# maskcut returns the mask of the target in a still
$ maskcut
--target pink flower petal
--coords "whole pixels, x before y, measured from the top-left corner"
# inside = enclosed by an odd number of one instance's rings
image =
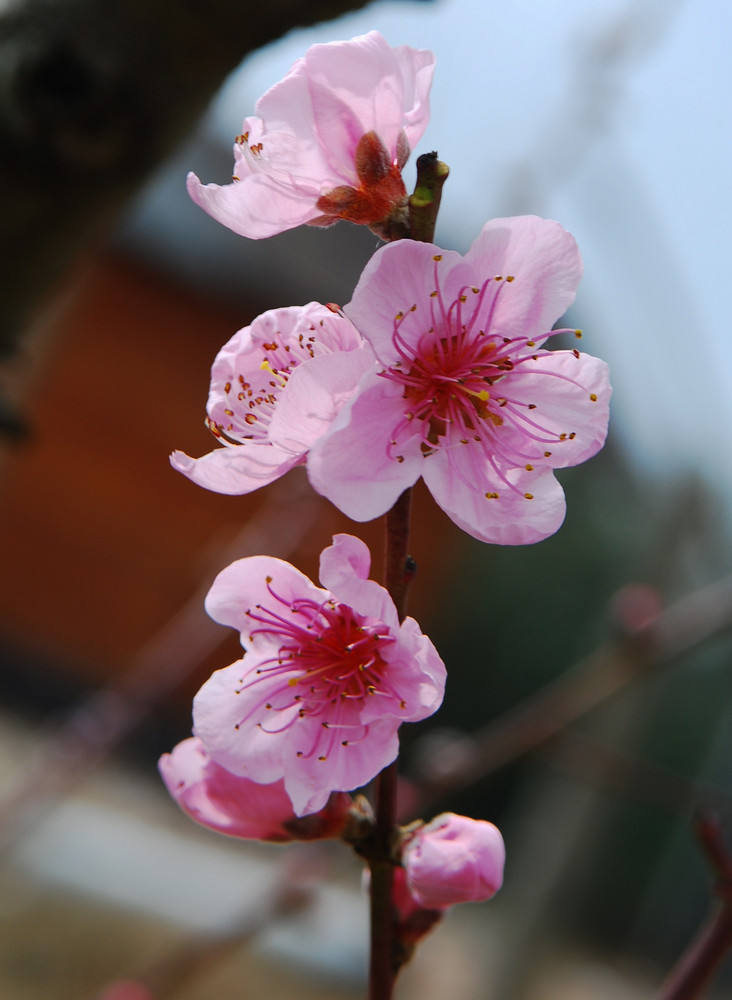
[[[345,188],[365,206],[367,216],[352,221],[378,223],[407,196],[399,173],[408,154],[422,135],[429,119],[428,97],[434,65],[433,54],[403,46],[393,50],[377,31],[346,41],[313,46],[293,66],[288,74],[256,103],[256,115],[246,119],[235,149],[234,181],[228,185],[203,184],[193,173],[187,178],[190,197],[212,216],[238,233],[252,238],[267,237],[304,223],[321,220],[325,213],[321,198],[333,205],[331,221],[352,216],[347,209],[341,214],[338,197],[327,199]],[[380,190],[376,175],[373,200],[358,155],[360,141],[371,134],[384,155],[386,167],[394,176]],[[374,204],[374,217],[368,217],[368,205]]]
[[[563,490],[550,469],[545,467],[529,472],[523,469],[495,470],[467,448],[459,448],[454,451],[441,450],[430,457],[425,464],[424,476],[425,482],[437,503],[458,526],[477,539],[489,543],[507,545],[530,544],[543,539],[557,531],[564,519],[566,508]]]
[[[574,301],[583,270],[581,258],[574,238],[556,222],[533,216],[512,217],[488,221],[464,258],[473,266],[478,274],[512,276],[511,294],[500,297],[495,314],[495,323],[503,336],[512,337],[529,335],[535,338],[548,332]]]
[[[330,746],[322,746],[323,752],[313,759],[297,758],[287,768],[284,781],[296,815],[300,816],[323,808],[332,791],[349,791],[367,784],[382,770],[396,759],[399,747],[398,733],[399,721],[387,717],[370,722],[367,738],[349,745],[347,754],[339,751],[339,740],[334,736]]]
[[[292,372],[269,426],[269,438],[273,446],[286,453],[303,455],[330,427],[346,401],[353,395],[360,380],[375,365],[374,352],[364,343],[361,348],[319,356],[299,366]]]
[[[245,778],[235,776],[211,760],[200,740],[194,737],[177,744],[171,754],[162,755],[159,764],[160,773],[171,795],[191,818],[210,829],[235,837],[276,841],[285,841],[293,839],[284,828],[284,821],[293,818],[292,805],[281,780],[269,785],[257,784]]]
[[[319,604],[329,596],[327,591],[315,587],[307,577],[286,561],[267,556],[253,556],[238,560],[228,566],[217,575],[205,600],[205,607],[208,615],[220,624],[227,625],[240,631],[243,646],[248,647],[251,643],[250,633],[253,626],[248,611],[261,603],[273,603],[267,581],[277,579],[278,614],[295,623],[299,622],[298,613],[291,611],[291,604],[298,598],[307,597]],[[265,642],[267,637],[260,635],[258,642]]]
[[[402,239],[379,250],[367,266],[344,313],[356,324],[385,368],[363,378],[354,395],[308,454],[308,474],[314,487],[354,520],[367,520],[385,512],[421,473],[439,504],[459,526],[481,540],[503,544],[533,543],[556,531],[564,516],[564,496],[549,470],[583,461],[597,452],[606,438],[610,391],[606,364],[576,351],[548,352],[538,346],[552,335],[551,325],[573,299],[582,263],[573,238],[555,222],[527,217],[489,222],[465,258],[432,245]]]
[[[425,718],[438,708],[444,693],[445,668],[433,645],[411,618],[399,624],[393,603],[384,588],[366,578],[371,561],[367,550],[360,540],[340,534],[322,558],[324,578],[335,587],[334,591],[317,588],[291,565],[263,555],[239,560],[218,574],[207,599],[206,608],[215,619],[239,629],[246,652],[242,660],[214,673],[197,694],[193,705],[194,731],[212,760],[231,773],[265,785],[282,779],[297,815],[321,809],[332,791],[349,791],[368,782],[397,755],[399,724]]]
[[[117,980],[107,986],[98,996],[97,1000],[155,1000],[155,996],[147,987],[144,983],[132,980]]]
[[[233,837],[279,842],[316,839],[338,836],[346,819],[351,803],[350,796],[334,795],[322,811],[304,818],[295,817],[291,801],[281,780],[265,785],[232,774],[211,760],[202,742],[194,737],[178,744],[170,754],[164,754],[159,761],[159,770],[170,793],[184,812],[195,821],[208,828]]]
[[[457,252],[444,250],[433,244],[407,240],[401,240],[382,247],[368,262],[362,273],[351,300],[344,308],[344,312],[370,344],[379,360],[386,366],[401,362],[400,344],[394,336],[395,322],[399,320],[399,335],[415,350],[427,328],[434,324],[439,313],[440,301],[433,294],[436,288],[435,265],[438,257],[442,300],[449,301],[459,294],[463,286],[475,282],[474,271]]]
[[[314,193],[303,196],[302,191],[285,183],[285,179],[272,174],[251,176],[246,179],[246,193],[240,193],[241,181],[225,185],[202,183],[194,172],[189,172],[186,179],[187,191],[192,200],[213,218],[239,235],[254,239],[266,238],[307,223],[319,214],[313,207],[318,195]]]
[[[355,521],[367,521],[382,514],[391,507],[406,488],[414,484],[422,472],[423,458],[418,437],[401,441],[396,451],[391,447],[392,432],[396,425],[404,422],[403,394],[400,390],[378,378],[367,376],[360,386],[357,394],[343,409],[329,431],[315,443],[309,454],[308,473],[312,486]]]
[[[171,456],[171,465],[200,486],[225,494],[245,494],[270,483],[304,461],[310,444],[327,429],[373,359],[371,352],[349,320],[318,303],[312,302],[302,306],[273,309],[261,314],[248,326],[238,331],[220,350],[213,364],[207,409],[207,423],[222,446],[196,460],[177,450]],[[275,438],[280,406],[287,408],[291,377],[314,362],[324,362],[330,376],[329,387],[318,382],[317,409],[307,420],[284,422],[283,436],[288,438],[289,444]],[[300,393],[296,405],[304,405]]]
[[[258,666],[250,656],[251,663],[241,660],[213,673],[194,698],[193,707],[193,734],[202,741],[210,757],[232,774],[248,778],[260,784],[269,784],[284,777],[287,769],[283,756],[282,740],[272,739],[272,734],[261,727],[267,715],[276,712],[277,724],[286,728],[296,720],[298,710],[296,705],[283,703],[281,686],[276,677],[253,678]],[[255,687],[246,688],[246,681],[259,680]]]
[[[508,375],[501,389],[501,394],[509,400],[505,408],[513,411],[514,421],[507,420],[501,431],[501,449],[503,453],[523,456],[530,464],[544,464],[556,469],[578,464],[593,456],[604,444],[607,433],[610,397],[607,364],[593,356],[565,351],[540,351]]]
[[[234,446],[217,449],[197,459],[191,457],[180,451],[173,452],[170,457],[171,466],[198,485],[215,492],[231,495],[239,495],[251,492],[271,483],[304,460],[302,455],[291,455],[268,443],[253,443],[246,446]]]
[[[321,552],[320,565],[320,582],[341,601],[359,609],[361,613],[384,622],[391,630],[399,627],[397,611],[388,592],[376,582],[368,579],[370,568],[370,554],[367,546],[359,538],[346,534],[334,535],[333,544]]]

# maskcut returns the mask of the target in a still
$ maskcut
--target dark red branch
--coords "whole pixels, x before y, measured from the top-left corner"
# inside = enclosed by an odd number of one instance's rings
[[[705,815],[698,819],[695,826],[700,845],[717,876],[716,893],[718,897],[697,936],[671,972],[657,996],[657,1000],[692,1000],[701,996],[711,981],[715,973],[732,946],[732,859],[723,838],[721,825],[714,815]]]

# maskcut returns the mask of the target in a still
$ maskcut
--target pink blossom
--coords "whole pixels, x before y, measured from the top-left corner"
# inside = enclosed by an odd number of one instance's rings
[[[222,446],[196,460],[177,450],[171,456],[171,465],[201,486],[225,494],[245,494],[269,483],[304,461],[309,446],[327,428],[363,373],[374,364],[372,353],[351,323],[328,307],[315,302],[305,305],[270,310],[257,317],[250,325],[238,331],[219,352],[213,364],[207,411],[207,424]],[[317,417],[307,404],[300,408],[297,445],[272,443],[270,425],[282,398],[287,395],[290,375],[296,367],[313,367],[317,386],[328,385],[327,391],[313,391],[312,404],[317,407]]]
[[[154,995],[143,983],[133,980],[118,980],[108,985],[101,995],[100,993],[98,1000],[154,1000]]]
[[[391,48],[376,30],[347,41],[313,45],[293,66],[287,75],[256,103],[256,115],[246,119],[234,146],[233,182],[227,185],[202,184],[194,173],[188,175],[188,191],[193,200],[214,218],[241,235],[257,239],[273,235],[302,224],[329,225],[341,218],[376,227],[404,209],[407,197],[400,171],[426,127],[429,116],[428,96],[435,60],[431,52],[404,47]]]
[[[505,849],[503,839],[498,829],[491,823],[446,812],[418,829],[403,847],[402,858],[408,888],[415,902],[426,908],[443,908],[457,903],[488,900],[501,888],[505,861]]]
[[[265,785],[232,774],[211,760],[202,742],[194,736],[178,744],[170,754],[164,754],[159,760],[159,770],[169,792],[188,816],[205,827],[233,837],[276,842],[317,839],[338,836],[344,825],[351,803],[350,796],[340,793],[334,794],[323,809],[316,814],[299,818],[294,816],[292,804],[281,780]]]
[[[237,560],[218,575],[206,599],[207,612],[217,621],[239,629],[246,651],[243,659],[213,674],[194,699],[194,730],[212,759],[227,770],[262,784],[283,780],[297,816],[321,810],[332,791],[349,791],[365,784],[397,756],[399,724],[428,718],[439,707],[444,693],[445,668],[434,647],[411,617],[400,623],[388,591],[368,578],[371,557],[363,541],[348,535],[338,535],[320,557],[321,589],[288,563],[264,555]]]
[[[575,350],[546,351],[541,346],[553,332],[551,326],[573,301],[583,267],[574,239],[556,223],[529,216],[490,221],[465,256],[432,245],[404,239],[379,249],[362,274],[352,300],[343,310],[371,345],[381,366],[363,377],[358,390],[310,452],[307,466],[313,486],[355,521],[369,520],[389,510],[401,492],[422,476],[437,502],[460,527],[482,541],[509,544],[531,543],[552,534],[562,523],[566,501],[552,469],[580,463],[598,451],[606,437],[610,390],[605,362]],[[280,424],[293,424],[297,417],[288,406],[278,415]]]

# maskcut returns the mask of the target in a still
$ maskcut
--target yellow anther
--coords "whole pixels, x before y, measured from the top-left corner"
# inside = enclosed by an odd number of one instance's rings
[[[270,364],[269,359],[265,358],[260,365],[260,369],[263,370],[269,371],[274,377],[278,379],[283,387],[287,384],[287,379],[279,372],[271,368]]]

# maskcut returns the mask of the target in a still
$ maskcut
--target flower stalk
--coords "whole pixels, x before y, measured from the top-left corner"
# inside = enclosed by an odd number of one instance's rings
[[[398,967],[396,955],[395,920],[393,897],[394,867],[390,858],[392,842],[396,831],[396,817],[398,762],[395,761],[382,771],[376,781],[375,798],[375,851],[369,862],[371,877],[371,940],[369,1000],[390,1000]],[[408,588],[414,576],[413,563],[408,554],[412,488],[403,492],[386,516],[385,562],[384,573],[385,585],[395,604],[401,622],[405,617]]]
[[[437,216],[440,205],[443,186],[449,174],[449,167],[439,160],[436,151],[419,156],[416,163],[417,169],[417,183],[414,192],[409,200],[409,207],[411,238],[423,242],[433,242]]]
[[[709,814],[698,817],[695,826],[700,845],[716,875],[715,893],[718,898],[697,936],[672,970],[657,996],[657,1000],[691,1000],[703,996],[720,964],[732,947],[732,858],[724,842],[721,825],[716,815]]]
[[[400,962],[397,954],[396,923],[394,908],[394,867],[390,858],[390,848],[396,832],[398,761],[393,761],[377,778],[375,789],[375,830],[376,850],[369,862],[371,881],[370,909],[371,941],[369,980],[369,1000],[390,1000]],[[414,577],[416,566],[409,554],[409,541],[412,487],[402,493],[386,515],[384,574],[385,587],[394,601],[400,621],[405,618],[408,589]],[[411,237],[418,241],[429,242],[433,239],[443,185],[449,173],[447,165],[438,160],[436,151],[417,158],[417,184],[409,202]]]

